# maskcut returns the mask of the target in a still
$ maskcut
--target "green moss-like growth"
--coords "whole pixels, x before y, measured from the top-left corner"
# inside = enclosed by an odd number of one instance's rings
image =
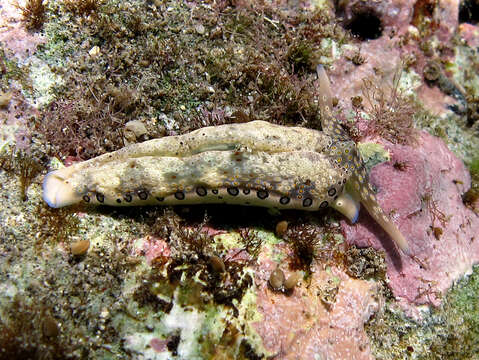
[[[50,155],[88,158],[123,147],[122,125],[131,120],[140,120],[147,126],[149,138],[161,136],[167,130],[183,133],[202,126],[255,119],[284,124],[308,123],[311,127],[319,127],[318,107],[315,103],[314,67],[323,53],[322,40],[326,38],[339,41],[345,38],[345,34],[325,12],[296,9],[286,15],[278,6],[255,2],[234,5],[224,2],[207,6],[196,5],[193,18],[188,4],[172,1],[145,1],[90,0],[86,1],[66,0],[48,3],[49,22],[45,23],[46,43],[38,54],[64,82],[57,82],[53,91],[57,98],[44,110],[41,118],[35,124],[35,128],[52,147]]]
[[[365,162],[368,172],[375,166],[381,163],[389,161],[391,157],[389,151],[385,149],[383,145],[375,143],[367,142],[369,143],[359,143],[358,146],[360,152]]]
[[[288,60],[292,67],[292,70],[296,73],[300,73],[306,71],[311,71],[317,65],[318,61],[315,57],[315,49],[311,47],[311,44],[306,41],[299,41],[291,45],[288,51],[287,56]]]
[[[417,359],[431,360],[435,359],[442,360],[475,359],[479,351],[479,299],[477,295],[479,291],[479,267],[475,266],[470,276],[462,280],[452,288],[443,300],[443,305],[438,309],[433,311],[423,323],[417,323],[407,318],[398,310],[388,304],[384,313],[374,318],[367,324],[366,329],[372,341],[374,354],[377,359],[407,358],[414,353]]]
[[[66,355],[74,352],[74,347],[66,334],[61,334],[58,320],[51,315],[53,312],[53,305],[44,303],[39,299],[29,305],[22,296],[17,295],[12,301],[6,312],[2,313],[2,317],[0,320],[0,359],[65,359]]]
[[[19,181],[20,189],[20,196],[23,201],[27,200],[26,193],[34,178],[40,173],[43,168],[43,165],[41,161],[25,151],[9,149],[6,149],[0,153],[0,169],[4,170],[17,176]]]
[[[11,60],[7,57],[3,48],[0,48],[0,92],[5,92],[9,91],[11,84],[12,80],[17,80],[21,84],[22,88],[30,93],[32,92],[32,84],[26,72],[24,67],[22,67],[16,62]]]
[[[61,241],[69,241],[74,236],[76,236],[80,228],[80,221],[75,212],[80,208],[74,207],[54,209],[49,207],[46,204],[40,203],[35,211],[37,224],[37,235],[36,248],[41,249],[44,245],[44,243],[57,243]]]
[[[471,177],[477,181],[479,181],[479,157],[478,157],[474,159],[473,160],[469,166],[470,174],[471,172]]]
[[[438,359],[472,359],[479,354],[479,300],[478,296],[479,290],[479,268],[475,267],[473,274],[469,278],[462,281],[448,294],[444,307],[447,321],[447,335],[443,338],[438,336],[431,345],[431,351],[436,354]]]
[[[67,10],[76,15],[81,16],[86,16],[95,13],[99,8],[102,0],[64,0],[64,5]]]
[[[479,158],[474,158],[470,164],[469,163],[469,168],[471,176],[471,187],[463,196],[463,200],[464,204],[470,207],[474,211],[479,214],[479,209],[477,204],[479,199]]]

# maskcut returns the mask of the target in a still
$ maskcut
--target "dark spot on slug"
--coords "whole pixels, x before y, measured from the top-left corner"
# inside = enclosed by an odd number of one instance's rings
[[[246,195],[250,194],[250,189],[243,189],[243,193]]]
[[[320,208],[323,209],[327,207],[328,206],[328,202],[327,201],[323,201],[320,205]]]
[[[239,192],[238,188],[234,187],[230,188],[227,188],[227,191],[229,195],[234,196],[236,196],[240,193]]]
[[[260,190],[258,191],[257,192],[257,197],[262,200],[266,199],[269,195],[270,194],[266,191],[264,190]]]
[[[88,203],[89,201],[90,203],[90,197],[87,195],[85,195],[82,197],[84,201]]]
[[[125,194],[123,197],[126,202],[130,202],[132,201],[132,197],[131,194]]]
[[[142,190],[138,192],[138,197],[142,200],[146,200],[148,196],[148,193],[144,190]]]
[[[104,201],[104,195],[100,193],[97,193],[96,196],[96,200],[97,198],[98,202],[103,203]]]
[[[336,189],[334,188],[330,188],[328,191],[328,195],[332,197],[336,194]]]
[[[157,200],[160,202],[164,201],[164,197],[156,197],[156,201]]]
[[[207,191],[204,187],[200,186],[201,187],[197,187],[196,190],[197,195],[202,197],[207,195]]]
[[[181,191],[177,191],[174,195],[176,199],[180,200],[184,200],[185,199],[185,195],[184,192]]]
[[[116,201],[117,203],[121,203],[121,199],[117,198]]]
[[[280,202],[282,205],[286,205],[290,202],[290,198],[286,196],[284,196],[280,198]]]
[[[305,207],[309,207],[311,206],[313,201],[312,200],[311,198],[305,198],[303,201],[303,206]]]

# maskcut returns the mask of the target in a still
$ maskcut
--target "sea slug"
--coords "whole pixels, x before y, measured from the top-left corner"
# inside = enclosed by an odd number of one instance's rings
[[[361,203],[391,237],[402,251],[408,252],[407,242],[396,226],[384,213],[378,205],[361,157],[354,143],[331,114],[332,98],[329,81],[322,66],[318,66],[319,85],[322,92],[319,100],[323,132],[299,127],[288,127],[271,124],[263,121],[207,127],[179,136],[170,136],[131,145],[120,150],[48,173],[43,182],[43,197],[50,207],[62,207],[82,201],[93,204],[103,204],[115,206],[209,203],[221,203],[271,207],[281,209],[298,209],[314,211],[331,206],[349,218],[352,223],[356,221]]]

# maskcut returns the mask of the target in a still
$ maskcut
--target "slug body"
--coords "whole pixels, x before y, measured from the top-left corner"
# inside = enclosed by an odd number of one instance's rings
[[[391,236],[403,251],[407,251],[407,242],[396,227],[382,211],[376,201],[361,159],[354,142],[349,139],[339,124],[331,115],[332,99],[328,79],[323,68],[318,66],[318,76],[322,93],[320,104],[323,131],[319,131],[297,127],[285,127],[262,121],[202,128],[184,135],[166,137],[128,146],[118,151],[51,172],[45,178],[43,184],[43,197],[50,207],[61,207],[84,201],[88,203],[118,206],[175,204],[222,203],[269,207],[281,209],[298,209],[314,211],[332,206],[354,222],[357,218],[361,201],[376,220]]]

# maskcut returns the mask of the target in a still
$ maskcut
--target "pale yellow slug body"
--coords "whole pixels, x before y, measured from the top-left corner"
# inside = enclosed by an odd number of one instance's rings
[[[391,236],[403,251],[408,250],[406,241],[397,228],[381,210],[369,185],[363,162],[354,144],[331,114],[331,94],[327,77],[321,66],[318,71],[322,94],[320,101],[323,131],[319,131],[297,127],[285,127],[260,121],[203,128],[184,135],[166,137],[128,146],[118,151],[111,153],[49,173],[44,180],[44,199],[52,208],[83,202],[121,206],[130,205],[167,204],[222,203],[311,210],[316,210],[330,206],[341,212],[353,222],[357,219],[360,201],[365,204],[368,211]]]

